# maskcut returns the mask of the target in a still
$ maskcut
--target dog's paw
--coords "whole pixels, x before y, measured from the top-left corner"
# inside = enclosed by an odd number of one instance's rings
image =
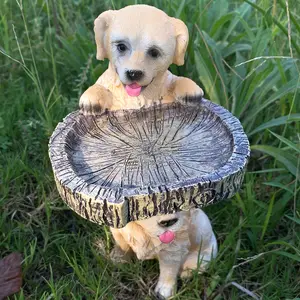
[[[175,295],[176,291],[176,284],[172,284],[167,282],[159,281],[156,286],[155,291],[159,298],[166,299],[170,297]]]
[[[131,262],[132,257],[132,253],[131,251],[127,252],[124,252],[120,247],[116,246],[115,246],[111,252],[110,254],[110,258],[113,262],[118,263],[127,263]]]
[[[184,97],[180,97],[182,98],[177,99],[177,101],[184,105],[189,105],[194,107],[198,107],[201,103],[202,98],[202,94],[198,94],[200,95],[187,95]]]
[[[176,85],[174,91],[176,101],[178,101],[184,104],[200,104],[202,98],[204,94],[203,90],[193,81],[189,78],[179,77],[176,81]]]
[[[112,106],[113,95],[112,94],[109,90],[102,86],[98,84],[95,84],[87,89],[82,95],[80,98],[79,105],[81,112],[86,115],[94,115],[102,113],[111,108]]]
[[[206,266],[200,266],[200,268],[198,269],[194,268],[196,269],[188,269],[188,268],[181,271],[180,276],[181,279],[184,280],[188,280],[192,278],[194,274],[195,275],[199,275],[203,274],[206,270]]]
[[[193,275],[193,270],[191,269],[186,269],[182,270],[180,274],[180,278],[183,280],[187,280],[191,278]]]

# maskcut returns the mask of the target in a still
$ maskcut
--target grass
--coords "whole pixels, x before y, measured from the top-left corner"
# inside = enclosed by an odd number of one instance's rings
[[[181,67],[171,66],[172,72],[191,78],[204,88],[207,98],[226,107],[240,119],[250,139],[252,154],[242,190],[231,199],[204,209],[211,219],[218,239],[219,254],[206,273],[181,284],[176,299],[295,299],[300,297],[300,215],[299,206],[300,124],[300,63],[300,4],[295,0],[234,0],[164,1],[154,0],[142,2],[152,4],[172,15],[180,18],[189,26],[190,40],[185,66]],[[57,193],[47,153],[48,140],[57,123],[69,112],[76,109],[80,94],[100,76],[108,64],[96,61],[93,33],[93,20],[103,11],[110,8],[120,8],[135,1],[56,0],[12,1],[2,0],[0,4],[0,178],[0,258],[16,250],[23,254],[24,284],[20,293],[10,299],[154,299],[152,291],[158,275],[158,264],[152,260],[128,265],[114,265],[106,258],[113,244],[108,228],[89,223],[77,216],[64,205]]]

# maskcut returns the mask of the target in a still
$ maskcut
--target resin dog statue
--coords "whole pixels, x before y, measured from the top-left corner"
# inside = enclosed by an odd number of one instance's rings
[[[94,85],[87,89],[80,99],[80,109],[85,114],[95,114],[105,110],[130,109],[138,109],[158,103],[162,104],[189,98],[200,101],[203,95],[202,89],[194,82],[188,78],[178,77],[168,71],[168,67],[173,63],[181,66],[184,62],[184,57],[188,43],[188,29],[182,21],[168,16],[162,11],[153,7],[145,5],[132,5],[116,11],[105,11],[95,21],[95,37],[97,48],[97,59],[101,60],[108,58],[110,62],[108,68],[101,76]],[[203,271],[206,265],[217,252],[217,243],[209,219],[201,209],[193,209],[189,211],[179,212],[172,214],[152,217],[148,219],[129,223],[122,229],[111,229],[116,245],[110,256],[115,260],[129,261],[133,251],[139,259],[159,259],[160,275],[155,291],[161,296],[167,298],[175,294],[177,276],[187,277],[200,265],[199,271]]]
[[[94,31],[97,48],[97,59],[102,60],[108,58],[110,62],[109,67],[100,77],[95,84],[86,90],[80,99],[80,106],[82,111],[89,114],[107,109],[113,110],[122,109],[138,109],[144,106],[149,106],[156,102],[163,103],[169,103],[187,96],[202,98],[203,90],[194,82],[188,78],[178,77],[167,70],[172,63],[179,65],[184,65],[184,57],[188,43],[188,30],[186,26],[181,20],[167,16],[163,11],[147,5],[132,5],[116,11],[109,10],[102,13],[95,21]]]
[[[217,242],[207,215],[201,209],[191,209],[188,211],[183,211],[172,214],[159,216],[155,216],[145,220],[130,222],[124,228],[118,229],[111,228],[111,231],[117,244],[110,255],[114,260],[121,261],[129,261],[134,251],[138,259],[144,260],[149,259],[159,259],[160,275],[155,291],[158,295],[167,298],[175,294],[176,288],[177,276],[179,275],[183,278],[187,278],[192,274],[192,270],[196,270],[200,272],[204,271],[208,263],[217,253]]]

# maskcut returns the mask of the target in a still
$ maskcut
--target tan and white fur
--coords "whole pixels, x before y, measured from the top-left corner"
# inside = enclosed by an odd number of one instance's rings
[[[97,59],[101,60],[108,58],[110,62],[108,68],[99,78],[95,84],[86,90],[80,99],[80,108],[84,114],[94,114],[106,110],[131,109],[138,109],[158,103],[168,103],[189,97],[200,101],[203,94],[202,89],[190,79],[173,75],[167,68],[172,64],[183,65],[189,37],[187,27],[181,20],[170,17],[160,10],[146,5],[132,5],[116,11],[110,10],[102,13],[95,21],[95,37],[97,48]],[[116,244],[111,256],[116,260],[128,261],[134,252],[139,259],[159,259],[160,275],[155,291],[161,296],[166,298],[174,295],[176,287],[176,279],[179,274],[183,277],[189,276],[193,270],[200,266],[199,271],[203,271],[206,265],[217,252],[217,242],[208,218],[201,209],[192,209],[189,211],[154,217],[144,220],[131,222],[121,229],[115,229],[111,228]],[[173,237],[171,241],[162,242],[162,237],[167,231]]]
[[[132,5],[116,11],[109,10],[102,13],[95,21],[94,31],[97,48],[97,59],[101,60],[108,58],[110,62],[109,67],[99,78],[95,84],[86,90],[80,99],[80,106],[83,112],[90,113],[107,109],[111,110],[124,109],[138,109],[144,106],[151,106],[154,102],[167,103],[187,96],[195,96],[202,97],[203,91],[197,84],[190,79],[173,75],[167,68],[172,64],[183,65],[184,57],[188,43],[188,30],[186,26],[181,20],[167,16],[163,11],[147,5]],[[135,82],[143,88],[139,96],[128,96],[125,87]],[[132,78],[128,77],[128,72],[141,72],[133,74]]]
[[[193,270],[203,272],[211,259],[217,255],[217,242],[210,222],[206,214],[200,209],[191,209],[188,211],[183,211],[172,214],[152,217],[148,219],[128,223],[124,228],[118,229],[111,228],[111,231],[117,244],[111,253],[111,257],[117,261],[129,262],[133,252],[136,254],[137,258],[142,260],[151,259],[159,259],[160,275],[155,291],[158,295],[167,298],[175,294],[176,288],[177,276],[179,275],[183,278],[187,278],[191,276]],[[167,230],[173,232],[175,236],[174,240],[169,243],[162,243],[159,237]]]

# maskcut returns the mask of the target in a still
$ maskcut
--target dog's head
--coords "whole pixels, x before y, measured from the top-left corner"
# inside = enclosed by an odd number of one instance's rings
[[[102,60],[106,58],[110,60],[116,71],[129,96],[137,96],[141,93],[142,89],[148,86],[159,75],[164,73],[172,63],[179,65],[183,65],[185,52],[188,44],[188,30],[185,24],[181,20],[167,16],[164,12],[154,7],[143,5],[132,5],[116,11],[111,10],[104,12],[96,19],[94,28],[97,47],[97,59]]]
[[[142,220],[128,223],[124,229],[122,229],[126,236],[128,242],[130,246],[134,251],[139,259],[154,258],[159,251],[163,248],[168,248],[168,244],[172,243],[173,250],[177,249],[185,244],[189,246],[190,240],[189,241],[190,211],[182,211],[172,214],[168,214],[159,216],[155,216]]]

